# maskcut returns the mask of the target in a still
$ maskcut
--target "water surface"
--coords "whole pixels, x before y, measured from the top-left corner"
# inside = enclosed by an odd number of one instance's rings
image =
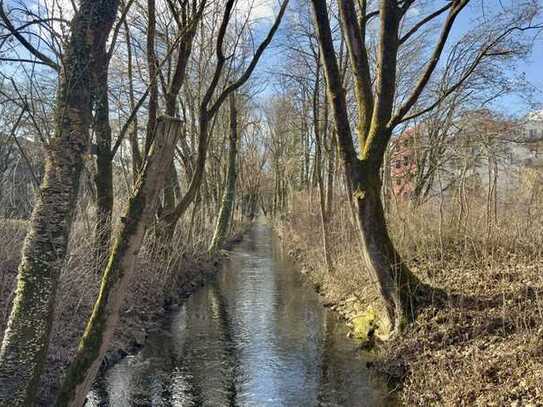
[[[347,338],[343,324],[320,304],[318,295],[282,257],[279,245],[268,225],[257,223],[234,251],[217,278],[191,296],[180,310],[174,314],[166,330],[150,337],[143,351],[137,355],[128,357],[109,370],[91,392],[88,406],[175,406],[259,407],[368,406],[381,406],[392,405],[384,384],[375,378],[370,378],[363,356],[357,349],[358,344]]]

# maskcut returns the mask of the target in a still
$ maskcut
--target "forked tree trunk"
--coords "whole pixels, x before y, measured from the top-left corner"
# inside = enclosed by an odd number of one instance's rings
[[[79,187],[79,181],[82,168],[82,156],[89,144],[90,98],[89,76],[90,56],[92,50],[105,44],[116,15],[118,0],[102,0],[96,1],[82,0],[71,24],[71,37],[65,52],[64,63],[61,73],[55,120],[56,124],[55,134],[49,146],[44,179],[39,191],[30,226],[23,249],[19,269],[16,295],[0,352],[0,406],[16,407],[33,405],[42,371],[45,363],[54,310],[54,301],[61,269],[64,263]]]
[[[399,124],[417,100],[435,68],[454,19],[468,1],[457,1],[453,4],[445,24],[444,30],[432,59],[407,102],[394,114],[398,52],[401,43],[399,39],[400,27],[405,12],[395,0],[379,0],[380,38],[379,42],[375,85],[376,91],[372,92],[371,70],[365,43],[367,19],[358,17],[354,2],[339,2],[341,24],[348,47],[352,70],[355,77],[359,152],[353,143],[346,94],[336,56],[326,0],[312,0],[315,22],[326,75],[329,101],[332,107],[338,143],[344,167],[351,208],[359,226],[366,266],[373,283],[377,288],[386,310],[384,317],[388,330],[394,333],[399,332],[410,315],[418,292],[428,290],[407,267],[398,254],[388,234],[381,197],[381,187],[380,170],[394,127]],[[365,15],[365,1],[361,5],[361,14]]]
[[[163,117],[158,120],[154,141],[147,161],[137,183],[135,193],[130,199],[126,214],[122,221],[122,226],[113,245],[102,280],[99,295],[79,346],[78,352],[67,373],[57,401],[57,406],[79,407],[83,405],[88,392],[110,343],[119,319],[119,311],[124,299],[131,274],[144,237],[146,226],[155,213],[158,195],[162,188],[172,161],[178,136],[181,132],[179,120],[167,117]]]
[[[230,95],[230,126],[228,164],[226,184],[223,194],[221,206],[214,234],[208,252],[213,253],[221,247],[227,235],[235,200],[235,189],[237,177],[236,163],[237,159],[238,130],[237,125],[237,113],[235,103],[235,98],[233,94]]]

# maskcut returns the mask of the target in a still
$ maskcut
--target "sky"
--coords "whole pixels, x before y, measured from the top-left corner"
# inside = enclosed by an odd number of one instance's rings
[[[457,20],[451,41],[455,41],[453,36],[468,32],[473,25],[474,19],[481,16],[484,11],[490,15],[504,7],[516,6],[529,1],[535,1],[543,7],[543,0],[472,0],[470,4],[464,9]],[[534,40],[532,53],[528,58],[517,66],[516,72],[511,72],[512,75],[525,75],[527,81],[532,84],[535,90],[535,100],[543,104],[543,33],[540,32],[539,36]],[[244,14],[251,10],[252,19],[257,23],[257,30],[265,34],[277,11],[280,0],[239,0],[237,8]],[[510,95],[498,101],[498,108],[507,110],[514,114],[530,109],[522,99],[515,95]],[[281,56],[272,46],[264,57],[258,70],[260,73],[268,71],[281,62]],[[71,9],[70,0],[56,0],[66,5],[65,10]],[[264,94],[274,92],[271,82],[266,86]],[[445,0],[434,0],[436,7],[444,4]],[[6,4],[15,3],[22,0],[8,0]],[[543,14],[538,19],[539,23],[543,23]],[[296,1],[310,1],[308,0],[291,0],[291,4]],[[48,2],[53,0],[38,0]],[[428,2],[432,0],[419,0]]]
[[[515,7],[528,2],[537,2],[543,8],[543,0],[472,0],[470,4],[463,10],[457,19],[449,43],[453,43],[455,39],[471,30],[476,19],[484,15],[488,17],[502,10],[502,8]],[[535,103],[543,104],[543,31],[534,39],[531,55],[517,65],[511,75],[517,77],[523,74],[527,81],[533,86]],[[513,94],[501,98],[496,101],[493,107],[511,114],[522,114],[535,108],[528,104],[525,99]],[[257,13],[261,21],[262,26],[268,25],[273,18],[277,7],[278,0],[255,0]],[[278,63],[281,57],[277,52],[271,49],[263,60],[263,66],[258,70],[273,69],[273,65]],[[267,95],[274,92],[270,84],[263,93]],[[446,0],[435,0],[436,8],[444,4]],[[539,24],[543,24],[543,14],[534,20]],[[416,9],[413,14],[416,15]]]
[[[534,38],[532,50],[531,54],[523,61],[517,65],[515,75],[525,75],[526,80],[533,86],[535,94],[535,100],[539,105],[543,105],[543,32],[541,29],[536,36],[535,29],[533,33]],[[457,32],[467,32],[473,24],[474,20],[482,15],[483,12],[493,13],[500,11],[501,7],[514,7],[529,1],[527,0],[479,0],[474,1],[463,10],[456,23]],[[523,100],[515,95],[509,95],[499,100],[496,107],[513,113],[522,113],[533,108],[533,106],[527,106]],[[534,20],[534,25],[543,24],[543,14],[541,14]],[[543,7],[543,0],[530,0],[537,3],[541,7]]]

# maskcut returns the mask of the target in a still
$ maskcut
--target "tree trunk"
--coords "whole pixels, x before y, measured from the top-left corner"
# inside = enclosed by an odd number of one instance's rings
[[[226,180],[226,185],[223,193],[222,202],[216,226],[210,247],[208,252],[212,253],[219,249],[224,241],[228,232],[230,221],[235,200],[235,189],[237,177],[236,165],[237,157],[238,130],[237,125],[237,113],[235,103],[235,97],[232,93],[230,96],[230,128],[228,166]]]
[[[209,117],[208,112],[202,109],[199,115],[199,131],[200,137],[198,148],[198,156],[189,187],[185,194],[181,199],[174,211],[168,212],[160,216],[158,226],[161,241],[166,241],[165,238],[173,236],[176,224],[183,215],[195,198],[200,189],[204,176],[208,145],[209,131]]]
[[[66,406],[79,407],[83,405],[88,392],[111,341],[119,318],[119,311],[125,296],[130,276],[135,264],[144,236],[146,226],[156,210],[157,198],[161,190],[172,160],[178,135],[180,134],[180,122],[172,118],[162,117],[158,122],[152,149],[137,184],[135,193],[130,200],[126,215],[122,220],[122,226],[112,250],[103,276],[99,295],[79,346],[78,352],[67,373],[57,401],[57,406]]]
[[[71,37],[66,50],[60,81],[56,115],[56,128],[46,162],[45,174],[33,213],[30,227],[22,252],[16,295],[0,353],[0,406],[28,406],[33,404],[42,371],[45,363],[54,310],[55,296],[61,269],[64,263],[79,187],[79,181],[82,168],[82,155],[88,146],[91,102],[88,77],[92,50],[105,44],[116,15],[118,4],[117,0],[105,0],[95,1],[85,0],[80,3],[79,9],[72,21]]]
[[[413,319],[417,295],[425,286],[409,269],[396,250],[389,236],[381,196],[381,183],[378,172],[364,182],[356,181],[354,187],[358,220],[362,241],[362,247],[365,264],[371,278],[376,285],[385,307],[385,332],[395,333],[399,332],[407,322]]]
[[[95,107],[94,126],[97,148],[96,152],[97,156],[96,162],[97,170],[95,178],[96,194],[95,246],[98,272],[101,272],[106,257],[109,250],[111,235],[111,222],[113,206],[113,182],[111,140],[111,128],[109,122],[108,73],[108,60],[105,43],[101,47],[94,50],[92,55],[94,62],[91,66],[92,72],[94,105]]]
[[[329,151],[328,158],[328,174],[327,185],[326,212],[331,216],[333,212],[335,191],[334,190],[334,183],[336,167],[335,165],[336,155],[336,139],[334,134],[332,134]]]
[[[138,138],[138,122],[137,115],[134,116],[129,134],[130,149],[132,157],[132,181],[135,186],[137,180],[137,176],[141,168],[142,161]],[[130,109],[133,113],[136,107],[134,90],[133,69],[132,42],[129,28],[127,20],[125,18],[124,24],[127,54],[127,70],[129,94]]]
[[[320,97],[319,93],[320,79],[320,66],[317,71],[313,95],[313,109],[315,142],[316,146],[314,167],[319,195],[319,205],[321,222],[322,244],[324,257],[328,273],[332,272],[332,264],[329,250],[328,233],[328,213],[326,211],[326,196],[323,175],[323,145],[325,141],[327,130],[327,122],[328,110],[326,100],[322,112],[322,119],[321,121]],[[318,60],[320,65],[320,54]]]
[[[321,149],[320,144],[317,148],[316,160],[318,161],[318,168],[316,169],[317,173],[319,194],[319,200],[321,223],[321,227],[323,250],[326,266],[329,273],[333,271],[329,243],[328,218],[329,214],[326,210],[326,199],[324,183],[321,166],[322,167]]]

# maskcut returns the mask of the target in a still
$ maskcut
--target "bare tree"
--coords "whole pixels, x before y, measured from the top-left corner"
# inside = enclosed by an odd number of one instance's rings
[[[441,91],[438,97],[423,107],[413,110],[430,83],[444,52],[447,41],[457,17],[466,6],[470,0],[455,0],[423,17],[406,30],[402,28],[410,10],[416,5],[416,1],[379,0],[377,9],[368,11],[369,3],[364,1],[358,3],[338,1],[342,29],[349,53],[350,67],[353,73],[355,86],[358,152],[353,140],[345,90],[343,86],[333,40],[327,4],[325,0],[312,0],[315,21],[326,75],[329,99],[333,110],[338,140],[347,179],[357,206],[357,214],[363,246],[363,253],[371,281],[375,281],[386,310],[383,319],[391,332],[398,332],[413,315],[418,294],[427,290],[423,283],[410,271],[392,243],[387,230],[381,197],[381,184],[380,172],[388,144],[395,128],[401,123],[419,116],[431,110],[462,85],[482,63],[495,58],[501,58],[513,52],[507,43],[513,34],[528,29],[535,12],[519,12],[496,30],[488,30],[484,36],[472,38],[471,44],[476,50],[472,55],[464,54],[464,68],[460,69],[455,81]],[[414,85],[398,103],[398,68],[402,47],[427,24],[445,15],[440,32]],[[371,66],[367,44],[368,21],[379,18],[378,47],[375,68]]]
[[[29,231],[25,243],[19,268],[18,288],[0,353],[0,406],[16,406],[31,405],[36,395],[38,383],[46,358],[55,302],[55,295],[61,268],[64,262],[79,188],[79,180],[82,168],[82,156],[88,147],[90,118],[91,90],[88,82],[91,51],[104,46],[116,16],[118,2],[114,0],[82,1],[73,19],[70,40],[66,48],[61,74],[61,81],[57,103],[55,135],[50,142],[44,179],[40,188],[38,201],[35,206]]]

